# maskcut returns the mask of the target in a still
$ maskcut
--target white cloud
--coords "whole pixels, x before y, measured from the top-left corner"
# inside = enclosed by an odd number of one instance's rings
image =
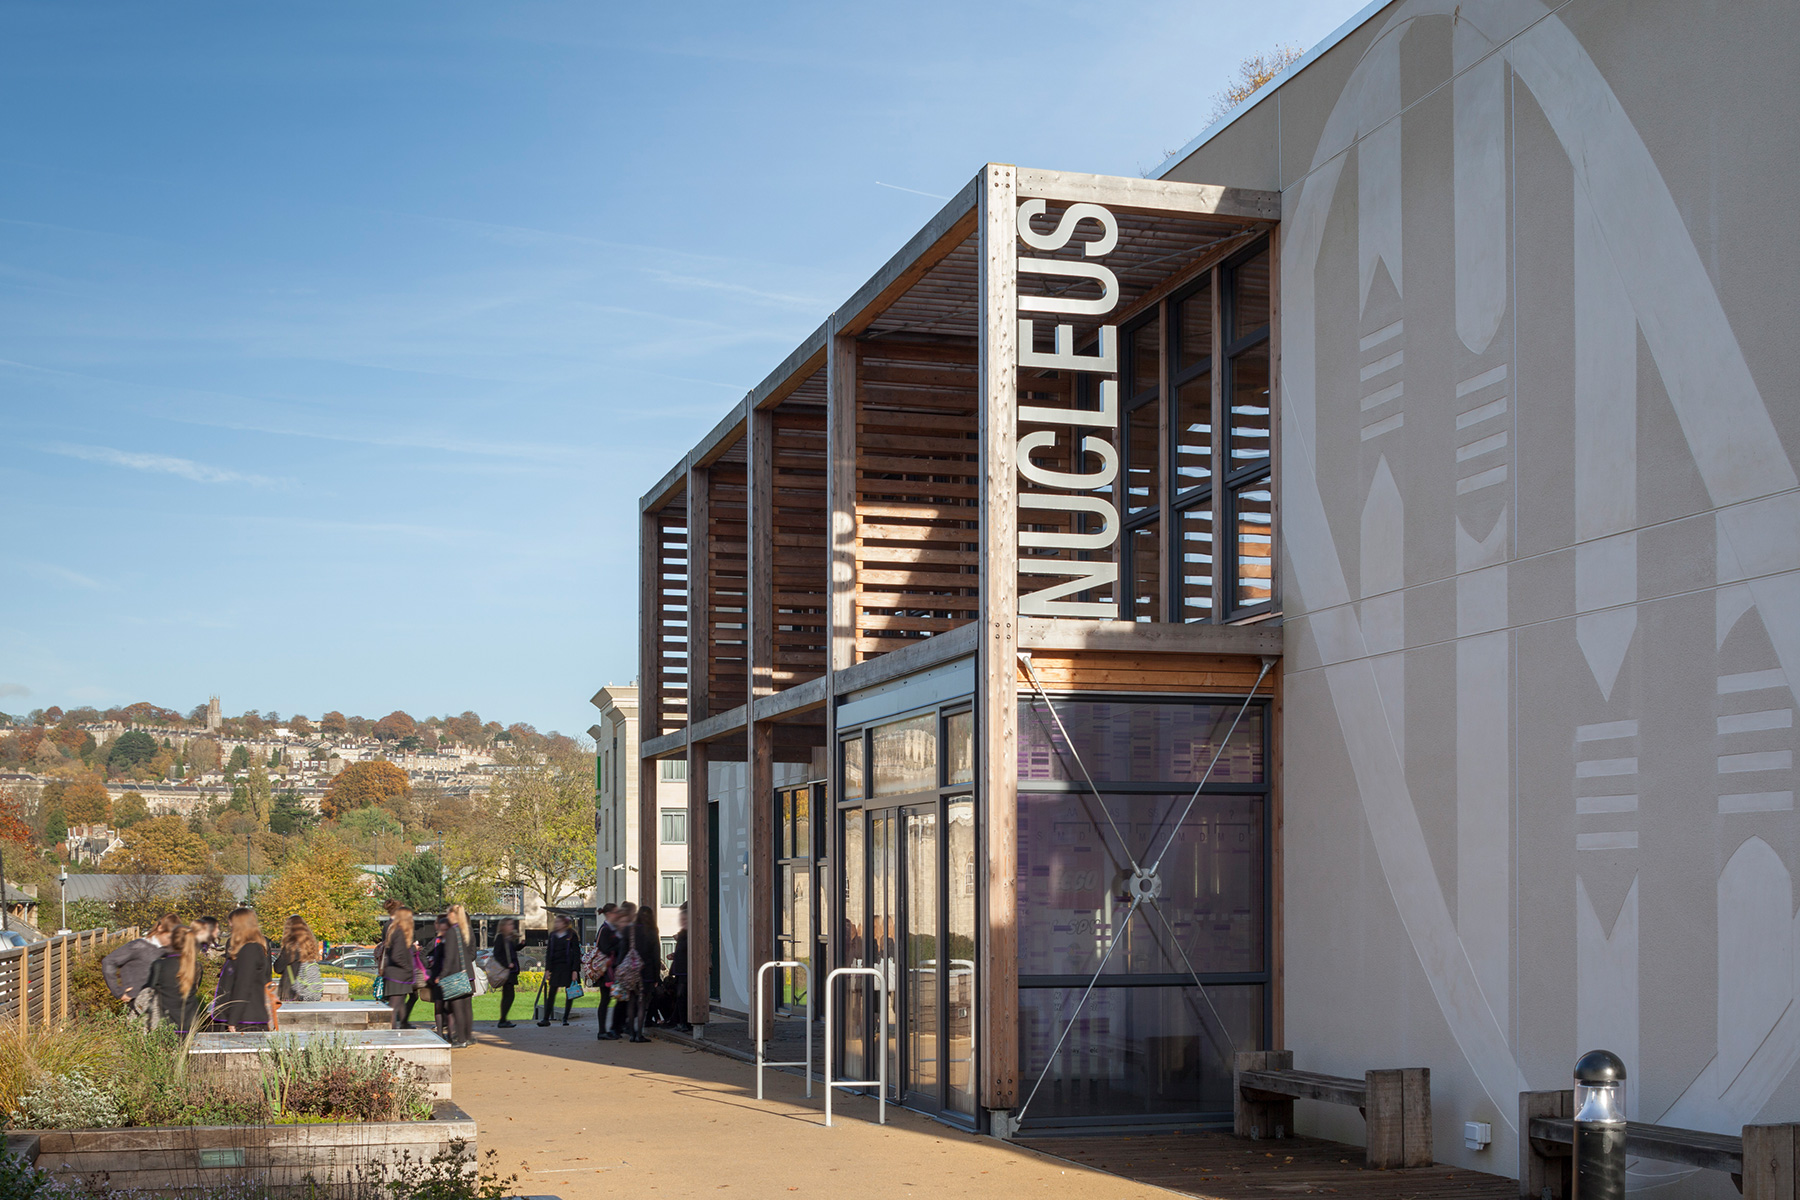
[[[130,452],[107,447],[60,443],[51,443],[41,448],[47,452],[84,460],[149,472],[175,475],[199,483],[246,483],[259,486],[274,486],[277,481],[267,477],[212,466],[187,459],[171,456]]]
[[[0,698],[15,698],[26,697],[31,694],[31,689],[24,685],[16,683],[0,682]]]
[[[18,564],[25,573],[43,581],[71,585],[91,590],[105,590],[106,585],[100,581],[66,568],[51,564],[25,561]]]

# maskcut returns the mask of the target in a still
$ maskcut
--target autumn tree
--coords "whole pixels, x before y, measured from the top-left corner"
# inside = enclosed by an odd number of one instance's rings
[[[375,805],[390,809],[406,803],[412,789],[406,772],[391,762],[375,760],[350,764],[334,778],[321,802],[321,812],[328,818],[335,819],[355,809]]]
[[[1224,117],[1304,54],[1299,46],[1277,45],[1272,51],[1247,57],[1239,64],[1237,77],[1224,89],[1213,96],[1213,108],[1205,122],[1208,126]]]
[[[291,732],[300,737],[306,737],[311,734],[313,727],[311,722],[304,715],[296,714],[289,718],[288,726]]]
[[[134,791],[123,794],[113,806],[112,821],[115,827],[121,830],[127,829],[149,817],[149,813],[146,801],[140,793]]]
[[[319,729],[322,734],[329,737],[341,737],[346,733],[348,728],[347,721],[343,713],[336,711],[328,711],[320,718]]]
[[[556,759],[532,749],[516,746],[504,749],[498,757],[498,772],[490,796],[503,863],[511,877],[522,880],[539,892],[546,904],[556,904],[573,892],[590,887],[597,881],[593,825],[593,754],[580,753]]]
[[[246,785],[248,804],[247,810],[255,819],[259,827],[265,829],[269,827],[272,810],[273,793],[270,778],[265,769],[259,765],[252,770],[246,780]]]
[[[0,791],[0,841],[12,842],[22,846],[30,846],[32,842],[32,831],[27,819],[25,800],[22,789],[10,788]]]
[[[111,801],[105,785],[99,780],[91,776],[84,776],[72,782],[62,791],[61,808],[68,823],[74,825],[103,823],[109,821],[111,814]]]
[[[397,741],[415,734],[417,728],[415,720],[404,712],[396,710],[376,722],[373,727],[374,736],[381,741]]]
[[[198,773],[205,773],[219,770],[221,760],[221,746],[217,739],[210,737],[192,738],[187,744],[185,752],[190,769]]]
[[[371,736],[374,723],[367,718],[359,715],[352,715],[347,721],[348,732],[355,737],[364,738]]]
[[[206,843],[179,816],[150,817],[122,833],[122,846],[103,860],[108,872],[126,875],[165,875],[195,873],[203,869],[212,856]]]
[[[279,930],[288,914],[303,916],[316,934],[327,941],[366,940],[378,934],[376,902],[348,850],[331,838],[318,837],[290,856],[272,880],[257,894],[255,905],[265,930]]]

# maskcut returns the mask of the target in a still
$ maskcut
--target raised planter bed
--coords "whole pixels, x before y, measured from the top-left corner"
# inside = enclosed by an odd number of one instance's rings
[[[28,1143],[35,1137],[35,1165],[63,1179],[86,1179],[103,1174],[112,1189],[180,1190],[210,1188],[248,1182],[279,1188],[299,1188],[309,1183],[325,1186],[396,1177],[404,1163],[427,1163],[458,1141],[465,1143],[468,1160],[474,1162],[477,1133],[476,1122],[447,1099],[437,1102],[432,1120],[409,1122],[124,1128],[120,1129],[17,1131],[8,1135],[8,1148],[31,1159]]]
[[[451,1099],[451,1049],[448,1042],[429,1030],[374,1029],[359,1031],[319,1030],[290,1032],[285,1029],[278,1033],[254,1032],[196,1034],[188,1056],[191,1067],[224,1090],[240,1095],[261,1096],[261,1053],[277,1038],[303,1042],[313,1038],[338,1037],[360,1052],[385,1055],[414,1064],[424,1072],[424,1080],[436,1100]]]
[[[393,1010],[386,1004],[370,1001],[326,1001],[315,1002],[284,1001],[279,1010],[280,1029],[282,1033],[320,1030],[345,1032],[393,1028]]]

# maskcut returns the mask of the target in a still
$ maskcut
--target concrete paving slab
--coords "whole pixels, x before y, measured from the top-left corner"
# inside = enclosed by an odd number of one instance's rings
[[[764,1101],[755,1100],[753,1070],[735,1060],[666,1042],[600,1042],[581,1026],[497,1030],[482,1022],[474,1047],[456,1052],[457,1103],[479,1121],[482,1147],[497,1149],[502,1170],[520,1172],[519,1192],[578,1200],[614,1200],[624,1189],[639,1197],[833,1198],[962,1200],[977,1197],[1072,1200],[1134,1200],[1178,1194],[965,1132],[891,1106],[887,1126],[875,1125],[876,1103],[849,1095],[834,1107],[834,1127],[824,1128],[819,1086],[809,1102],[799,1076],[770,1071]]]

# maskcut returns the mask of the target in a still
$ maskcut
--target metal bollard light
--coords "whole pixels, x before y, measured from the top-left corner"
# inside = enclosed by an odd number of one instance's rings
[[[1572,1200],[1625,1200],[1626,1178],[1626,1069],[1621,1059],[1610,1051],[1596,1050],[1583,1055],[1574,1067],[1574,1159]]]

